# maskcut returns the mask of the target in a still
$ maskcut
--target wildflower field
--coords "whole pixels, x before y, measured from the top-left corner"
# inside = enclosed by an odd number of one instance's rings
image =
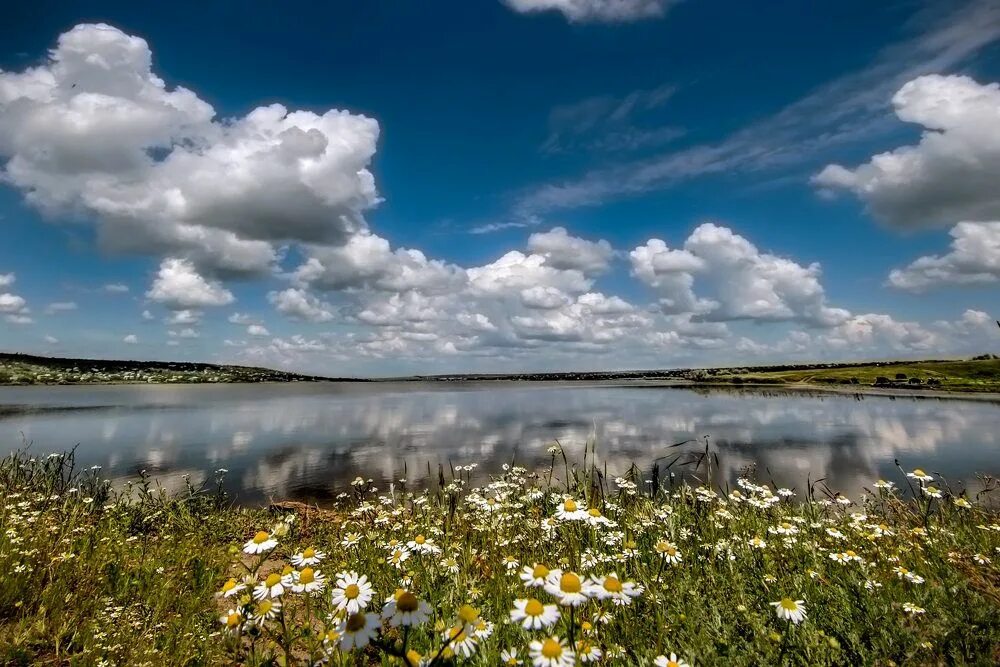
[[[1000,519],[989,497],[992,481],[979,497],[969,497],[924,470],[900,470],[897,480],[874,480],[865,497],[849,498],[811,488],[777,489],[748,472],[730,488],[696,481],[713,479],[710,455],[693,458],[695,482],[634,468],[616,476],[585,459],[575,467],[554,446],[550,465],[535,472],[510,464],[495,478],[481,478],[473,465],[442,470],[437,479],[416,489],[402,479],[383,489],[359,478],[330,508],[245,508],[232,505],[219,490],[191,488],[175,496],[159,492],[147,478],[115,491],[97,470],[75,470],[73,454],[42,456],[18,451],[0,462],[0,664],[144,665],[454,665],[739,665],[998,664],[1000,658]]]

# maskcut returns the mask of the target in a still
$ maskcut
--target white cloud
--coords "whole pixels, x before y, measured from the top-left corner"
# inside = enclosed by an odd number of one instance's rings
[[[290,288],[281,291],[273,291],[268,294],[268,299],[280,313],[292,318],[312,322],[328,322],[334,318],[333,309],[331,305],[321,301],[315,296],[302,289]]]
[[[145,297],[174,309],[179,310],[197,307],[221,306],[230,304],[235,300],[232,294],[217,282],[210,282],[200,275],[190,261],[176,258],[167,258],[162,261],[157,276]]]
[[[7,287],[11,285],[15,282],[16,277],[14,273],[10,273],[6,274],[0,274],[0,288]]]
[[[136,335],[132,334],[127,334],[122,340],[123,343],[130,344],[139,344],[139,339]]]
[[[20,296],[8,293],[0,294],[0,313],[11,314],[18,314],[26,311],[26,300]]]
[[[571,300],[568,295],[556,288],[548,286],[537,286],[521,290],[520,294],[521,302],[526,308],[540,310],[548,310],[557,308],[567,305]]]
[[[548,265],[558,269],[576,269],[588,275],[600,274],[608,270],[614,252],[610,244],[604,239],[594,242],[569,235],[564,227],[556,227],[548,232],[531,234],[528,241],[528,252],[544,256]]]
[[[127,293],[131,290],[127,285],[119,283],[110,283],[102,286],[102,291],[113,294],[120,294]]]
[[[667,9],[680,0],[502,0],[512,9],[521,13],[539,12],[556,10],[560,12],[569,20],[575,22],[621,22],[660,17],[664,15]]]
[[[943,255],[933,255],[920,257],[904,268],[891,271],[889,275],[889,283],[896,288],[917,292],[949,285],[981,285],[1000,282],[1000,222],[960,222],[950,232],[952,239],[949,252]]]
[[[153,314],[147,309],[142,311],[141,316],[142,321],[151,321],[155,318]]]
[[[200,334],[192,328],[185,328],[178,331],[176,330],[172,330],[168,331],[168,336],[172,338],[189,339],[195,339],[200,337]]]
[[[46,335],[43,339],[46,344],[50,345],[54,345],[59,343],[58,339],[50,335]]]
[[[247,327],[247,335],[254,337],[266,337],[270,336],[270,332],[263,326],[258,324],[252,324]]]
[[[630,252],[634,276],[654,288],[661,296],[661,307],[666,314],[695,314],[708,321],[754,320],[759,321],[797,321],[820,327],[832,327],[845,321],[851,315],[847,310],[827,306],[824,288],[819,281],[821,271],[818,263],[804,266],[785,258],[762,252],[746,239],[725,227],[706,222],[694,230],[680,250],[669,248],[662,240],[654,239]],[[693,289],[696,281],[712,288],[712,299],[697,297]]]
[[[253,318],[249,315],[244,313],[234,312],[228,316],[227,321],[234,324],[242,325],[246,325],[250,324],[254,322]]]
[[[189,325],[196,324],[200,321],[201,315],[200,311],[188,309],[182,309],[170,313],[164,322],[169,325]]]
[[[152,54],[146,41],[104,24],[81,24],[63,34],[45,62],[22,72],[0,72],[0,157],[7,157],[6,180],[24,191],[29,202],[51,215],[78,214],[97,221],[99,241],[108,249],[182,257],[195,261],[202,269],[256,274],[270,269],[277,257],[277,243],[289,241],[339,244],[366,227],[362,212],[379,202],[369,164],[375,152],[380,127],[373,119],[334,109],[321,114],[289,110],[278,104],[256,108],[243,117],[219,120],[211,106],[185,87],[171,88],[152,71]]]
[[[48,304],[45,308],[45,314],[53,314],[61,312],[77,311],[78,305],[74,302],[55,302]]]
[[[966,76],[927,75],[908,81],[893,97],[893,105],[900,120],[923,126],[924,132],[919,143],[876,155],[868,162],[854,169],[830,164],[813,179],[816,184],[827,189],[846,189],[855,193],[875,216],[893,226],[908,227],[949,225],[960,220],[1000,220],[1000,187],[996,176],[1000,171],[1000,85],[995,83],[983,85]]]
[[[557,288],[566,292],[575,293],[587,291],[594,282],[577,269],[561,270],[548,265],[545,257],[535,254],[526,255],[518,251],[510,251],[492,263],[482,266],[467,269],[471,289],[476,293],[496,295],[507,292],[516,292],[537,286],[547,286]]]

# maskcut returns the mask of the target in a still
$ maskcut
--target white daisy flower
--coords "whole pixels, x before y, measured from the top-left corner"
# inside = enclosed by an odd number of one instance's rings
[[[339,649],[345,652],[357,648],[362,648],[368,645],[377,635],[380,625],[379,617],[375,614],[370,614],[363,612],[353,612],[342,621],[336,630],[339,635]]]
[[[592,595],[601,600],[610,599],[617,605],[627,605],[631,603],[631,599],[639,596],[644,590],[642,586],[633,582],[621,581],[618,577],[616,572],[609,575],[590,578],[588,587]]]
[[[311,566],[319,563],[326,557],[325,553],[317,551],[312,547],[309,547],[302,552],[296,554],[291,557],[291,562],[297,567]]]
[[[391,626],[396,627],[402,626],[411,627],[425,623],[431,616],[432,609],[428,603],[418,598],[411,592],[401,589],[387,599],[382,612],[382,618],[388,621]]]
[[[559,569],[551,571],[544,586],[545,591],[557,599],[562,606],[579,606],[585,604],[589,598],[589,589],[579,575],[573,572],[564,572]]]
[[[345,610],[350,614],[355,614],[368,606],[373,596],[373,589],[365,575],[358,575],[355,571],[337,573],[336,578],[336,586],[332,592],[332,602],[338,610]]]
[[[798,624],[804,620],[807,616],[803,600],[794,600],[786,596],[779,601],[770,603],[775,608],[777,616],[782,619],[790,621],[794,624]]]
[[[669,657],[662,655],[656,657],[653,664],[657,667],[689,667],[688,663],[678,657],[675,653],[671,653]]]
[[[310,567],[306,567],[299,571],[293,573],[293,577],[292,590],[297,593],[309,593],[321,591],[325,585],[325,578],[322,573]]]
[[[553,604],[545,605],[535,598],[514,600],[514,608],[509,613],[511,622],[520,624],[523,629],[536,630],[550,627],[558,621],[560,616],[557,606]]]
[[[277,546],[277,541],[270,536],[266,531],[258,531],[254,537],[245,543],[243,549],[244,553],[253,555],[265,553]]]
[[[529,646],[529,653],[534,667],[572,667],[575,663],[575,655],[573,650],[569,648],[565,640],[561,639],[556,635],[545,639],[532,641]]]

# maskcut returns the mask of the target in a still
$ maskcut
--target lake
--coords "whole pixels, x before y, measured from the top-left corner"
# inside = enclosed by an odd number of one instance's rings
[[[1000,474],[1000,404],[995,402],[905,397],[855,396],[784,391],[718,390],[552,383],[326,383],[225,385],[157,385],[0,387],[0,439],[4,451],[18,448],[24,438],[38,456],[79,445],[76,458],[81,466],[101,465],[105,474],[121,482],[145,469],[170,490],[181,487],[185,474],[197,485],[225,467],[228,489],[242,503],[258,503],[272,498],[324,502],[346,489],[356,476],[373,479],[380,488],[406,475],[411,485],[426,479],[429,463],[436,480],[438,466],[477,464],[476,475],[481,479],[511,460],[533,469],[549,464],[548,446],[558,439],[571,459],[581,459],[587,438],[596,438],[599,464],[612,476],[625,472],[632,461],[648,470],[655,458],[703,448],[705,436],[718,456],[723,480],[732,483],[743,467],[755,464],[758,477],[804,492],[808,475],[851,497],[880,476],[905,486],[893,459],[908,469],[919,466],[944,475],[954,486],[976,488],[976,473]],[[695,438],[698,443],[670,449],[671,444]]]

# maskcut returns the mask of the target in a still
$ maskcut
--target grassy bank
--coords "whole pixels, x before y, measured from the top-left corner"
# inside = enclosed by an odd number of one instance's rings
[[[242,509],[204,488],[166,497],[143,483],[114,494],[96,470],[74,471],[71,456],[11,455],[0,466],[0,664],[306,664],[324,660],[336,665],[415,664],[638,665],[695,664],[997,664],[1000,649],[1000,517],[981,502],[918,470],[876,487],[865,498],[814,497],[805,489],[785,490],[747,479],[731,490],[692,487],[655,474],[648,484],[636,470],[616,479],[605,478],[592,466],[573,467],[554,446],[551,467],[535,474],[516,467],[474,489],[471,468],[450,471],[428,490],[410,490],[403,480],[383,490],[360,478],[334,509]],[[712,458],[691,460],[708,477]]]
[[[829,368],[794,368],[771,371],[760,371],[753,369],[719,369],[713,373],[704,372],[691,378],[703,382],[718,382],[736,384],[802,384],[860,386],[966,392],[1000,392],[1000,359],[981,359],[962,361],[926,361],[867,364]]]

